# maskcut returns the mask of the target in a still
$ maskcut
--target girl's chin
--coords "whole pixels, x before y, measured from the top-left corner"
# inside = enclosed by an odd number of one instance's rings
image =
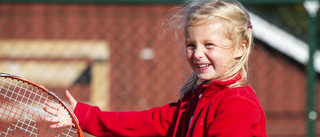
[[[201,75],[197,75],[200,80],[205,81],[214,81],[216,79],[212,78],[214,77],[204,76],[200,74]]]

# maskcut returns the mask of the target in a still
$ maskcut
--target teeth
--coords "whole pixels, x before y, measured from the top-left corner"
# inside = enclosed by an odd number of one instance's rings
[[[210,66],[207,64],[203,64],[205,65],[198,65],[200,68]]]

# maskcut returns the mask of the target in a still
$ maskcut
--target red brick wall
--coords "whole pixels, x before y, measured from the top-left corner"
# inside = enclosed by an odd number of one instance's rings
[[[249,66],[251,74],[251,84],[256,91],[267,117],[267,127],[270,136],[291,136],[289,137],[298,136],[305,136],[306,128],[306,122],[305,124],[306,117],[306,81],[305,83],[306,77],[303,69],[299,67],[299,65],[273,50],[264,46],[261,42],[260,45],[254,47],[253,51],[250,58],[250,64]]]

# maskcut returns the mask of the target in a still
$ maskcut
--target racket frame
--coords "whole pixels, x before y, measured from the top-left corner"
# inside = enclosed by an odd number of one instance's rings
[[[79,137],[84,137],[84,134],[79,124],[79,122],[77,118],[69,106],[63,101],[53,92],[49,90],[43,86],[32,81],[25,79],[21,77],[5,73],[0,73],[0,77],[15,79],[17,80],[31,84],[37,87],[51,95],[58,100],[61,105],[66,109],[72,118],[75,123],[75,127],[78,129],[78,133]]]

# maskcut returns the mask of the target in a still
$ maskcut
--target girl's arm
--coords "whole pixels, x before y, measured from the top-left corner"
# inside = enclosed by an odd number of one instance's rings
[[[160,107],[153,108],[149,110],[132,112],[111,112],[101,111],[98,107],[92,106],[79,102],[78,103],[74,112],[78,118],[80,125],[84,132],[87,132],[93,135],[98,136],[160,136],[172,136],[173,128],[169,126],[174,126],[172,120],[174,116],[175,111],[177,107],[177,103],[170,104]]]

